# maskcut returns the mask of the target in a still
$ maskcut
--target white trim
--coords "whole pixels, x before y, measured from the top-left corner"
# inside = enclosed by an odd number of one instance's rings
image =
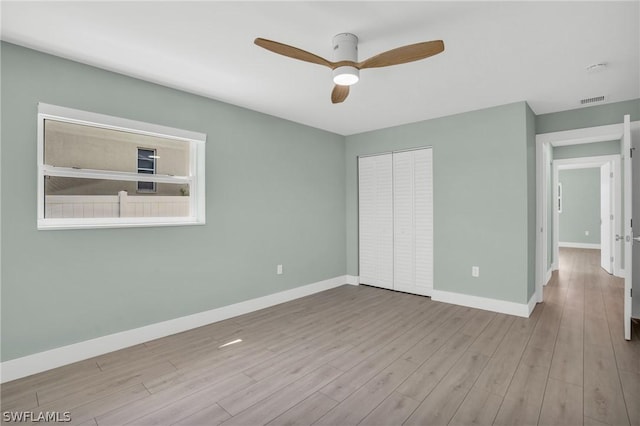
[[[527,303],[518,303],[507,301],[457,293],[433,289],[431,300],[447,303],[464,306],[523,317],[529,317],[530,313],[537,303],[538,295],[535,293]]]
[[[600,249],[602,245],[595,243],[588,243],[566,242],[558,242],[558,246],[560,247],[569,248],[590,249]]]
[[[360,284],[359,277],[360,276],[346,275],[346,280],[347,284],[354,285],[358,285]]]
[[[162,226],[200,225],[206,224],[205,203],[205,150],[206,134],[143,122],[41,103],[38,105],[37,124],[37,230],[67,229]],[[50,176],[131,181],[141,181],[138,173],[102,170],[78,169],[51,166],[44,163],[44,122],[49,119],[63,122],[170,139],[189,143],[190,155],[189,176],[174,176],[153,174],[145,175],[144,180],[156,183],[189,184],[190,215],[185,217],[159,218],[155,217],[89,218],[67,219],[63,222],[45,217],[45,199],[44,176]]]
[[[545,274],[544,285],[545,286],[548,284],[551,279],[553,271],[553,265],[548,269]]]
[[[356,158],[364,158],[374,156],[384,155],[389,154],[407,152],[412,151],[416,151],[426,149],[432,149],[434,145],[423,145],[425,146],[420,146],[411,148],[395,150],[391,151],[378,152],[367,154],[362,154],[357,156]]]
[[[104,170],[82,169],[75,169],[71,168],[46,165],[42,165],[41,168],[42,173],[48,176],[63,177],[69,177],[91,179],[100,179],[126,181],[141,181],[141,175],[135,172],[121,172]],[[181,184],[192,184],[196,177],[188,176],[173,176],[158,174],[151,174],[147,175],[143,175],[145,181],[160,183]]]
[[[538,302],[543,302],[543,285],[546,285],[547,280],[543,282],[548,261],[547,233],[548,225],[547,212],[550,206],[547,206],[548,201],[547,196],[547,181],[546,176],[547,170],[547,164],[551,161],[548,157],[548,146],[541,143],[536,143],[536,241],[536,254],[535,283],[537,299]]]
[[[622,139],[623,133],[623,125],[621,124],[615,124],[595,127],[575,129],[571,130],[547,133],[536,135],[536,143],[549,144],[554,147],[559,146],[603,142]]]
[[[114,351],[216,322],[258,310],[344,285],[349,277],[343,275],[337,277],[222,307],[117,333],[112,334],[6,361],[0,364],[0,382],[2,383]]]
[[[72,123],[92,126],[115,130],[124,130],[122,129],[134,130],[138,133],[145,134],[151,136],[189,141],[206,142],[207,135],[203,133],[165,126],[118,117],[53,105],[40,102],[38,105],[38,113],[44,115],[49,118]]]
[[[633,257],[633,244],[634,244],[632,224],[633,211],[632,200],[634,191],[632,175],[633,162],[631,158],[633,146],[631,139],[631,128],[630,115],[625,115],[623,125],[622,152],[624,164],[624,188],[623,207],[624,215],[623,234],[625,247],[624,254],[625,273],[624,276],[624,298],[623,313],[624,335],[625,340],[631,340],[632,314],[632,290],[634,262]]]
[[[537,294],[534,293],[530,299],[527,305],[528,313],[526,317],[526,318],[530,317],[531,314],[535,308],[538,302],[537,303],[538,298],[539,298]]]
[[[205,223],[192,216],[186,216],[184,217],[135,217],[93,218],[53,218],[38,220],[38,230],[58,230],[81,229],[118,228],[141,227],[172,226],[199,225],[204,225]]]
[[[553,160],[553,164],[558,166],[559,169],[563,170],[574,169],[593,168],[597,168],[610,161],[615,161],[616,159],[620,159],[620,154],[609,154],[611,155],[594,156],[580,157],[564,159]]]

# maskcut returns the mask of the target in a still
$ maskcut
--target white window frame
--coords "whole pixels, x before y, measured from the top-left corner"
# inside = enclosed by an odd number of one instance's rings
[[[38,230],[58,229],[109,228],[163,226],[202,225],[206,223],[205,210],[205,150],[206,134],[116,117],[47,104],[39,102],[37,124],[37,174],[37,226]],[[126,217],[104,218],[45,218],[45,194],[44,181],[46,176],[134,181],[140,181],[140,175],[136,172],[120,172],[104,170],[80,169],[53,166],[44,164],[44,120],[51,120],[102,128],[176,140],[190,144],[190,159],[189,176],[158,175],[145,175],[145,180],[157,183],[189,184],[190,214],[184,217]]]

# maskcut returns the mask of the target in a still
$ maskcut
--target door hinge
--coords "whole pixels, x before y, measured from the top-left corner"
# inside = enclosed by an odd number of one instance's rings
[[[613,255],[610,259],[611,262],[614,262],[614,258]]]
[[[613,172],[610,172],[610,178],[613,178],[614,176]]]
[[[612,213],[610,216],[610,220],[614,220],[614,216]]]

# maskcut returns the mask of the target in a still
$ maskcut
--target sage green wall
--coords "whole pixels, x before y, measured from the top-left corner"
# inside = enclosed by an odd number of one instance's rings
[[[41,351],[246,300],[345,274],[345,194],[344,137],[201,97],[4,43],[1,49],[2,224],[2,361],[9,360]],[[206,133],[206,192],[207,224],[203,226],[54,231],[36,231],[36,117],[38,101],[53,104]],[[284,275],[276,276],[276,264],[284,264]]]
[[[528,141],[527,117],[531,118],[525,101],[346,137],[347,229],[347,274],[358,275],[358,253],[357,156],[424,146],[433,146],[434,169],[434,281],[435,289],[521,303],[528,302],[530,276],[534,271],[529,269],[530,248],[535,246],[528,244],[531,221],[528,217],[531,211],[529,191],[534,187],[529,183],[528,156],[532,151],[532,141]],[[474,264],[480,267],[480,278],[471,278],[471,268]]]
[[[616,141],[612,141],[584,144],[553,147],[552,150],[554,160],[562,159],[577,158],[608,155],[619,155],[621,152],[621,144],[620,139]]]
[[[562,211],[559,215],[559,242],[596,244],[600,244],[600,168],[558,170],[558,180],[562,185]],[[585,235],[585,231],[589,231],[589,236]]]
[[[625,114],[630,114],[632,121],[640,120],[640,99],[575,109],[553,113],[537,115],[536,120],[536,130],[538,134],[598,126],[621,123]]]

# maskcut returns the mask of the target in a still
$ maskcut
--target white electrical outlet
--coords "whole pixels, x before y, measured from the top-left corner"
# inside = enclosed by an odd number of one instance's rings
[[[479,277],[479,266],[472,266],[472,277]]]
[[[277,267],[277,274],[279,275],[283,274],[283,266],[282,264],[278,264]]]
[[[587,229],[585,232],[585,236],[589,236],[589,232]]]

